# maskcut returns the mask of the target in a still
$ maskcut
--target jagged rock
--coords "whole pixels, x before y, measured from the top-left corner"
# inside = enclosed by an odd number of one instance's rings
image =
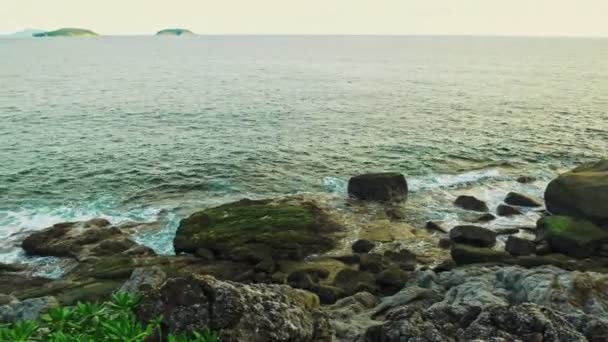
[[[33,233],[24,239],[22,247],[28,255],[45,256],[70,257],[80,260],[89,257],[111,256],[123,253],[127,254],[154,255],[153,251],[149,248],[137,245],[129,236],[116,227],[112,227],[106,219],[94,219],[86,222],[69,222],[56,224],[51,227]]]
[[[0,323],[8,323],[23,320],[35,320],[50,309],[60,305],[54,297],[48,296],[46,297],[32,298],[21,301],[12,301],[9,303],[4,305],[0,305]]]
[[[601,225],[608,224],[608,160],[604,160],[597,162],[584,164],[567,173],[561,175],[549,183],[545,193],[545,198],[547,209],[553,214],[570,216],[584,218]]]
[[[119,291],[134,294],[138,294],[143,291],[159,287],[167,278],[166,274],[159,266],[153,266],[151,267],[142,267],[134,269],[129,279],[120,287]]]
[[[404,201],[407,199],[408,191],[407,181],[401,173],[373,173],[360,175],[350,178],[348,185],[348,194],[352,197],[362,200],[382,201],[383,202],[392,201],[390,202]]]
[[[463,225],[461,226],[457,226],[451,229],[449,235],[450,239],[455,242],[460,243],[467,244],[480,247],[492,247],[496,242],[496,233],[488,229],[482,227],[467,225]]]
[[[542,205],[540,202],[528,196],[513,192],[509,192],[506,197],[504,201],[508,204],[517,206],[530,207],[541,207]]]
[[[282,285],[257,284],[247,285],[239,283],[219,281],[210,276],[194,276],[168,279],[160,288],[151,290],[143,294],[142,302],[138,310],[138,315],[141,320],[148,321],[162,315],[164,326],[168,332],[183,333],[202,330],[206,328],[222,331],[222,341],[229,342],[285,341],[331,341],[331,329],[327,316],[318,310],[319,300],[316,295]]]
[[[534,243],[532,241],[513,236],[509,236],[507,240],[505,245],[505,249],[509,254],[514,255],[528,255],[535,254],[536,251]]]
[[[180,222],[174,241],[175,253],[193,253],[202,248],[211,250],[216,258],[256,264],[263,260],[270,258],[277,260],[288,259],[299,260],[309,255],[324,252],[334,247],[337,239],[336,233],[344,229],[335,223],[316,205],[310,202],[291,202],[287,199],[282,201],[264,200],[243,200],[196,212]]]
[[[497,207],[497,215],[500,216],[509,216],[522,215],[523,213],[518,209],[514,207],[508,205],[504,205],[502,204]]]
[[[553,250],[562,253],[578,258],[589,257],[599,247],[604,243],[608,241],[608,231],[602,229],[598,227],[590,221],[563,216],[548,216],[541,219],[537,222],[537,239],[547,241]]]
[[[457,206],[467,210],[482,212],[488,212],[489,209],[486,203],[478,199],[473,196],[462,195],[458,196],[454,203]]]
[[[375,243],[371,241],[364,239],[360,239],[353,243],[352,248],[353,252],[358,253],[366,253],[370,251],[375,247]]]
[[[360,292],[351,296],[343,298],[331,305],[323,308],[330,318],[330,322],[335,334],[336,341],[345,341],[352,342],[371,325],[381,323],[375,321],[370,318],[366,311],[371,310],[379,304],[380,300],[370,293],[366,292]]]

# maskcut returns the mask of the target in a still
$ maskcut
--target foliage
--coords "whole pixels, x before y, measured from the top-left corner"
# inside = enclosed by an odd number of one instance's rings
[[[15,342],[43,341],[54,342],[86,342],[103,341],[142,342],[159,331],[162,318],[160,317],[147,324],[138,323],[135,312],[141,298],[123,292],[119,292],[112,295],[111,300],[103,303],[81,302],[72,307],[59,307],[51,309],[37,321],[21,321],[0,327],[0,342],[8,341]],[[220,332],[205,330],[201,332],[194,332],[190,335],[174,335],[170,334],[167,338],[169,342],[219,342]]]

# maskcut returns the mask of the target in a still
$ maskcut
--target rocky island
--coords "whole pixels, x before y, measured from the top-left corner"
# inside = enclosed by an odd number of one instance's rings
[[[263,200],[243,200],[197,211],[180,221],[174,240],[175,256],[157,256],[153,250],[139,244],[130,236],[134,224],[113,225],[104,219],[58,224],[25,237],[21,246],[28,255],[61,257],[74,263],[60,280],[38,277],[22,265],[0,265],[0,321],[11,322],[20,319],[34,319],[55,305],[72,305],[80,301],[104,300],[117,290],[139,294],[142,299],[136,313],[140,322],[150,322],[162,315],[162,334],[208,330],[221,331],[221,341],[475,341],[606,341],[608,334],[608,160],[582,165],[550,182],[543,201],[520,193],[509,192],[497,211],[513,213],[537,209],[542,215],[535,226],[493,230],[481,227],[479,222],[497,219],[483,200],[470,196],[458,198],[453,204],[480,217],[469,224],[445,228],[439,222],[430,222],[424,227],[413,227],[401,211],[409,195],[405,176],[395,173],[370,174],[353,177],[349,184],[349,198],[343,199],[342,210],[334,210],[313,198],[302,195]]]
[[[98,34],[90,30],[77,28],[62,28],[57,30],[51,31],[47,31],[33,34],[33,37],[84,37],[97,36]]]
[[[195,34],[191,31],[186,29],[164,29],[159,31],[155,34],[158,36],[176,36],[189,35],[193,35]]]

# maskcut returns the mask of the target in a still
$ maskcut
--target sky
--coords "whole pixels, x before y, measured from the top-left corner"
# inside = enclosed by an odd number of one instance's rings
[[[542,36],[595,36],[608,37],[608,0],[173,0],[169,1],[155,0],[0,0],[0,32],[7,33],[19,31],[25,28],[54,29],[65,27],[77,27],[91,29],[101,34],[150,34],[164,28],[186,28],[201,34],[394,34],[417,35],[519,35]]]

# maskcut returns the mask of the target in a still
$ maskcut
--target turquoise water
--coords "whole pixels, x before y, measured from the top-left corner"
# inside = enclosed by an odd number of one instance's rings
[[[61,221],[103,216],[115,222],[166,220],[167,230],[138,238],[162,252],[171,253],[170,242],[172,232],[180,218],[195,209],[245,197],[263,197],[302,193],[344,197],[347,178],[360,172],[390,170],[405,173],[414,192],[407,206],[413,222],[433,218],[456,220],[449,203],[461,191],[477,193],[496,205],[507,191],[514,188],[541,196],[545,183],[559,171],[580,162],[606,156],[608,144],[608,39],[429,37],[319,37],[202,36],[196,37],[105,37],[77,39],[0,39],[0,260],[21,259],[18,243],[25,233]],[[537,176],[540,181],[530,185],[519,185],[512,180],[521,174]]]

